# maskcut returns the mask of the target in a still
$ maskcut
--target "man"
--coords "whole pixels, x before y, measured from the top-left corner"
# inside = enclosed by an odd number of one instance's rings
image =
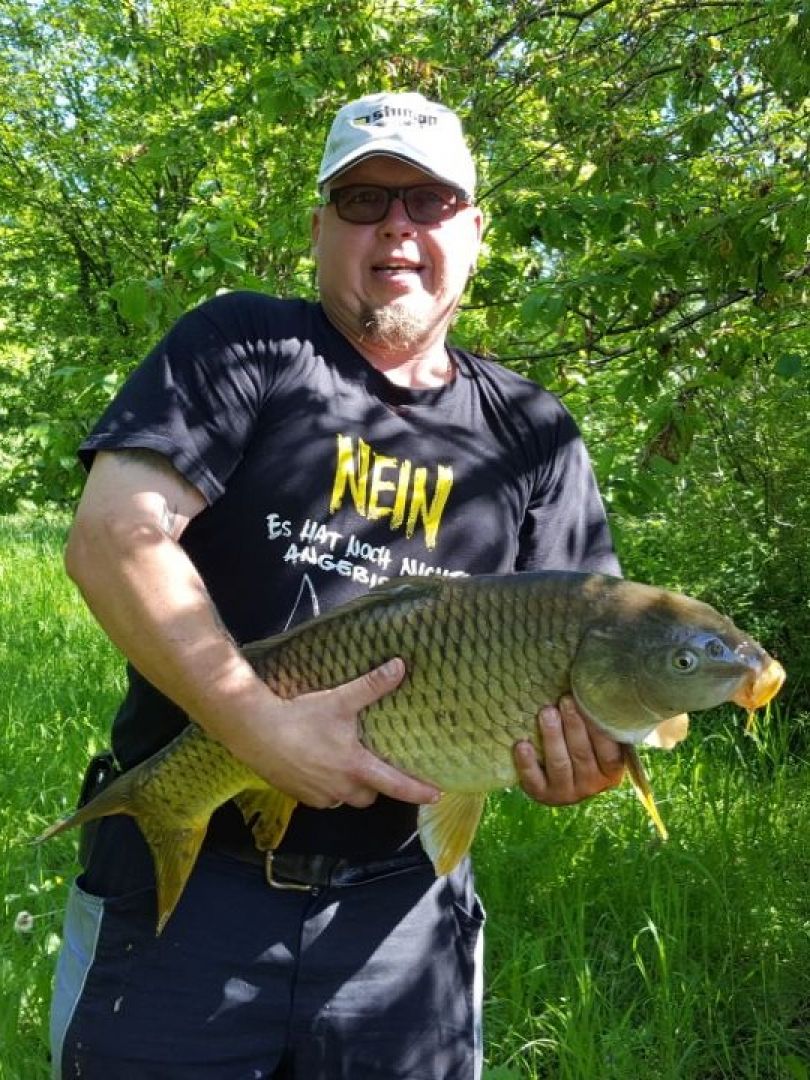
[[[399,657],[343,687],[282,702],[258,679],[235,645],[272,634],[400,574],[505,572],[543,567],[618,570],[588,459],[573,421],[552,396],[498,365],[447,346],[446,335],[479,249],[483,217],[474,202],[475,168],[455,114],[417,94],[381,94],[355,101],[337,113],[317,180],[322,198],[311,223],[321,302],[285,301],[247,292],[220,296],[182,318],[136,372],[81,448],[91,468],[69,541],[66,565],[104,629],[129,660],[130,686],[113,726],[113,748],[121,768],[128,769],[166,743],[191,717],[266,780],[301,801],[269,873],[235,807],[218,811],[185,893],[162,935],[155,939],[152,864],[134,823],[120,816],[102,821],[69,905],[51,1020],[55,1076],[86,1078],[251,1077],[466,1080],[480,1071],[480,912],[467,863],[438,881],[413,835],[417,804],[437,798],[432,786],[400,773],[361,747],[355,731],[359,710],[396,688],[405,671]],[[516,772],[527,794],[547,804],[573,803],[619,782],[620,750],[565,702],[542,710],[543,767],[528,742],[515,747]]]

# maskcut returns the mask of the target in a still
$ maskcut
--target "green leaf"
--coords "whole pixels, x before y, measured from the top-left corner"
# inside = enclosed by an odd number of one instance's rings
[[[649,180],[651,190],[656,193],[662,193],[667,191],[676,183],[676,175],[669,167],[664,164],[658,163],[652,168]]]
[[[783,355],[779,358],[774,366],[774,372],[784,378],[794,378],[802,374],[804,370],[804,361],[802,356],[795,353]]]
[[[763,259],[760,265],[761,282],[768,292],[774,292],[779,288],[782,283],[782,278],[781,267],[776,259]]]
[[[522,303],[520,311],[522,321],[528,325],[532,325],[538,322],[546,326],[555,326],[565,313],[567,306],[567,301],[564,293],[544,289],[532,292]]]
[[[112,292],[117,304],[119,311],[123,318],[132,323],[137,324],[143,322],[149,309],[149,303],[146,284],[142,281],[128,281],[114,288]]]

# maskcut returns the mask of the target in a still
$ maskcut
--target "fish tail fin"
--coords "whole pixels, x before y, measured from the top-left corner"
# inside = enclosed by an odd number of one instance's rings
[[[71,815],[53,824],[34,840],[36,844],[70,829],[114,814],[126,814],[134,818],[150,849],[154,862],[158,911],[157,934],[161,932],[177,903],[194,865],[207,829],[208,817],[202,822],[184,823],[182,828],[173,827],[147,811],[146,799],[139,798],[142,766],[138,766],[119,777]]]
[[[484,807],[485,792],[471,793],[444,793],[437,803],[421,805],[418,814],[418,833],[423,847],[433,864],[436,874],[440,876],[451,872],[469,851]]]
[[[652,820],[662,840],[668,840],[668,832],[658,811],[647,776],[642,763],[634,746],[625,744],[623,748],[625,762],[628,774],[638,797],[643,806]]]
[[[136,770],[132,770],[119,777],[86,803],[69,816],[54,823],[32,841],[39,843],[70,829],[104,817],[119,814],[127,814],[137,818],[138,814],[136,802],[137,789],[134,782]]]
[[[150,849],[153,858],[157,896],[157,917],[156,936],[161,934],[168,920],[173,913],[195,864],[207,830],[208,820],[181,828],[167,828],[165,823],[150,816],[138,817],[138,825]]]

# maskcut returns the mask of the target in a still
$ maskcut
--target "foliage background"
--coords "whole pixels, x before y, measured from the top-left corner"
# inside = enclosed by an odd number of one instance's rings
[[[129,370],[180,312],[222,288],[250,287],[282,295],[312,293],[308,222],[325,123],[346,98],[381,89],[419,89],[461,111],[481,168],[480,199],[488,218],[486,249],[455,331],[458,344],[492,354],[562,394],[586,431],[628,574],[699,593],[761,632],[791,665],[791,692],[805,696],[809,657],[807,444],[810,367],[808,360],[808,92],[810,88],[810,8],[800,0],[517,0],[509,5],[485,0],[342,0],[338,2],[218,0],[6,0],[0,26],[0,510],[71,502],[81,482],[74,446]]]

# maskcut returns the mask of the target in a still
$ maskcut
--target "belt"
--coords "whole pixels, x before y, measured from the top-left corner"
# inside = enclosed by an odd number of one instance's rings
[[[388,858],[361,863],[334,856],[273,851],[261,852],[254,848],[231,849],[220,843],[212,843],[208,841],[205,850],[263,867],[267,883],[273,888],[314,892],[329,887],[343,887],[361,884],[431,865],[427,856],[420,847],[400,852]]]

